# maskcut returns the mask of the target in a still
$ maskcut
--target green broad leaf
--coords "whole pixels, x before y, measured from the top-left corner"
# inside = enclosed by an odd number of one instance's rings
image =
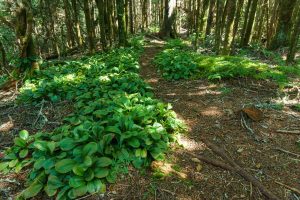
[[[64,151],[68,151],[72,149],[76,146],[76,143],[74,139],[72,138],[67,137],[65,138],[59,142],[59,144],[60,148]]]
[[[20,138],[18,138],[18,137],[14,139],[14,141],[15,145],[20,147],[25,148],[26,146],[26,141],[24,139]]]
[[[138,139],[136,138],[131,138],[128,142],[129,145],[135,148],[138,148],[140,145],[140,143]]]
[[[42,157],[41,157],[37,160],[36,160],[34,164],[34,168],[38,170],[42,168],[46,159],[45,158],[43,155]]]
[[[47,146],[51,154],[53,153],[56,147],[56,142],[52,141],[48,142],[47,141]]]
[[[66,157],[67,155],[67,153],[65,152],[60,153],[57,157],[56,155],[56,158],[61,159]]]
[[[98,118],[102,118],[101,117],[106,115],[110,112],[107,110],[105,110],[101,109],[103,110],[98,110],[92,113]]]
[[[93,161],[91,157],[89,156],[85,156],[83,163],[84,166],[86,167],[90,167],[93,163]]]
[[[9,167],[12,168],[16,166],[19,161],[20,160],[16,159],[9,162]]]
[[[0,171],[4,171],[9,165],[9,162],[4,162],[0,163]]]
[[[74,176],[70,178],[69,181],[69,186],[73,188],[77,188],[81,186],[85,185],[85,182],[83,177],[75,176]]]
[[[61,182],[61,181],[57,176],[53,175],[49,175],[48,178],[48,180],[47,185],[53,189],[57,189],[65,185],[63,184],[65,183]]]
[[[150,153],[155,160],[163,160],[164,159],[164,155],[161,149],[157,148],[154,148],[154,149],[150,151]]]
[[[88,156],[93,154],[97,152],[98,146],[99,145],[95,142],[91,142],[87,144],[86,144],[83,149],[83,155],[87,155]]]
[[[56,197],[55,200],[66,200],[67,198],[66,193],[70,188],[68,185],[64,187],[59,191],[59,192]]]
[[[140,169],[142,166],[144,162],[143,162],[142,158],[138,157],[136,158],[132,161],[132,165],[133,164],[135,168]]]
[[[48,170],[55,166],[55,163],[56,159],[54,158],[50,158],[46,160],[43,162],[43,165],[44,169]]]
[[[80,187],[71,189],[68,193],[68,197],[72,199],[74,199],[81,196],[85,195],[87,192],[87,186],[85,185],[81,186]]]
[[[105,131],[111,133],[115,133],[120,135],[121,134],[121,130],[116,126],[109,126],[105,128]]]
[[[94,173],[92,169],[88,169],[84,175],[84,177],[86,181],[90,181],[94,179]]]
[[[112,163],[112,159],[111,159],[107,157],[101,157],[96,160],[96,164],[94,164],[98,167],[106,167],[111,165]]]
[[[136,157],[140,157],[145,158],[147,157],[147,150],[145,149],[136,149],[135,154]]]
[[[48,149],[48,142],[46,141],[39,140],[35,141],[33,145],[34,145],[35,148],[41,151],[47,151]]]
[[[104,178],[104,177],[108,176],[109,172],[110,171],[106,168],[96,168],[94,171],[94,176],[98,178]]]
[[[73,170],[73,173],[79,176],[83,176],[86,169],[79,165],[75,165],[77,166],[74,166],[72,170]]]
[[[48,185],[47,184],[44,188],[44,190],[49,197],[50,197],[54,196],[57,192],[57,189],[55,189]]]
[[[6,155],[5,155],[4,159],[11,160],[17,159],[17,157],[15,153],[10,153]]]
[[[155,140],[160,140],[161,136],[161,134],[159,132],[155,131],[151,131],[150,133],[151,137]]]
[[[21,158],[25,158],[28,154],[28,149],[24,149],[19,152],[19,157]]]
[[[29,134],[27,130],[23,130],[19,132],[19,137],[24,140],[26,141],[29,137]]]
[[[102,180],[97,179],[89,182],[88,181],[87,187],[87,191],[91,194],[98,192],[103,193],[107,192],[106,191],[106,186],[105,184],[100,181]]]
[[[43,184],[41,183],[35,182],[31,185],[21,193],[21,196],[26,199],[27,199],[31,198],[35,196],[43,189]]]
[[[55,168],[57,172],[62,173],[62,174],[67,173],[71,171],[72,171],[73,167],[76,165],[76,161],[75,161],[71,159],[64,159],[60,161],[59,161],[55,164]]]
[[[106,178],[106,180],[110,183],[115,183],[117,178],[117,173],[114,171],[110,172],[109,174]]]

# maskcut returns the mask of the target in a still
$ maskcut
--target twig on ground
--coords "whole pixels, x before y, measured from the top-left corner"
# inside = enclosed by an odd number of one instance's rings
[[[285,184],[277,181],[274,182],[294,192],[300,195],[300,190],[298,189]]]
[[[44,119],[46,123],[47,121],[48,123],[48,120],[46,116],[44,115],[42,111],[43,111],[43,107],[44,107],[45,100],[43,99],[41,103],[41,105],[40,109],[38,113],[38,115],[34,123],[33,122],[34,127],[38,121],[41,115]]]
[[[300,130],[286,130],[280,129],[275,131],[278,133],[289,134],[291,134],[300,135]]]
[[[208,148],[209,148],[216,154],[225,160],[231,166],[228,168],[232,169],[232,171],[238,174],[248,181],[250,182],[259,189],[261,193],[269,199],[274,200],[279,200],[279,198],[272,193],[266,188],[263,185],[260,181],[250,174],[244,169],[237,164],[232,158],[225,153],[225,150],[212,143],[205,138],[200,139],[206,144]]]
[[[292,155],[298,157],[300,157],[300,154],[297,154],[286,150],[281,148],[276,148],[274,149],[284,153]]]
[[[99,192],[94,192],[96,193],[92,193],[88,195],[78,198],[75,200],[80,200],[85,199],[94,195],[98,193]]]
[[[162,189],[158,189],[160,190],[170,194],[174,196],[177,194],[166,189],[160,188]]]

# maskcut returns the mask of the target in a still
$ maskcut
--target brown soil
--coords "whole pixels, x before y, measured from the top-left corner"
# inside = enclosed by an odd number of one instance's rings
[[[197,200],[254,199],[265,199],[257,189],[238,175],[199,161],[187,155],[188,151],[205,155],[212,158],[222,160],[216,156],[201,142],[200,137],[205,137],[224,148],[232,158],[250,173],[260,180],[269,189],[281,199],[292,200],[299,200],[300,196],[293,193],[286,188],[279,185],[274,181],[283,183],[295,188],[300,188],[300,157],[280,152],[275,148],[280,148],[300,155],[300,151],[296,144],[299,135],[277,133],[277,129],[300,130],[300,114],[286,107],[281,111],[263,109],[263,116],[262,120],[255,122],[248,119],[247,124],[254,131],[254,135],[249,134],[248,130],[242,127],[240,110],[245,106],[268,102],[272,99],[278,97],[277,86],[271,82],[246,79],[228,80],[216,83],[211,83],[205,80],[190,80],[171,82],[166,81],[160,77],[152,63],[154,56],[163,49],[161,44],[150,43],[146,48],[140,60],[141,67],[141,76],[152,86],[156,97],[167,103],[171,103],[175,112],[188,125],[189,131],[179,139],[180,146],[174,146],[172,150],[167,156],[167,161],[161,167],[163,172],[170,175],[162,176],[150,169],[140,171],[130,168],[128,174],[120,175],[118,183],[109,186],[109,192],[105,195],[98,195],[88,196],[83,199],[125,199],[167,199]],[[19,130],[26,129],[33,133],[39,130],[49,131],[56,127],[67,114],[72,111],[72,106],[66,102],[59,105],[44,104],[43,113],[51,123],[44,124],[42,119],[37,120],[36,126],[31,125],[36,121],[41,105],[33,106],[16,106],[7,102],[3,105],[0,99],[0,150],[11,145],[13,138]],[[11,174],[7,176],[0,176],[0,199],[7,199],[14,196],[23,189],[26,178],[26,171],[22,174]],[[9,92],[6,97],[12,102],[14,94]],[[34,199],[48,199],[41,196]]]

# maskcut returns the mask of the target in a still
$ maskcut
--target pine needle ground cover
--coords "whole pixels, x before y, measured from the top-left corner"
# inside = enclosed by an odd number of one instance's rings
[[[259,79],[264,79],[273,80],[280,84],[286,84],[289,80],[289,76],[300,76],[300,70],[299,66],[273,66],[243,57],[237,56],[213,56],[201,55],[190,50],[186,44],[179,40],[170,40],[165,46],[165,50],[158,54],[155,59],[154,62],[164,78],[171,80],[186,79],[205,78],[211,80],[218,80],[231,78],[248,77]]]
[[[43,132],[29,134],[26,130],[21,131],[14,141],[14,145],[5,151],[0,161],[0,173],[19,172],[23,169],[29,169],[27,188],[19,195],[18,199],[28,199],[42,192],[58,200],[67,199],[74,199],[89,194],[106,191],[106,184],[115,182],[119,173],[126,173],[127,166],[131,164],[137,168],[147,166],[151,161],[164,159],[164,155],[169,148],[170,143],[176,140],[175,135],[184,129],[182,122],[177,119],[175,113],[171,110],[171,106],[154,99],[149,86],[138,76],[139,69],[138,60],[141,49],[133,48],[120,48],[109,52],[75,61],[71,61],[63,65],[48,68],[40,71],[36,78],[27,81],[21,89],[21,93],[18,98],[19,103],[27,103],[36,104],[42,101],[50,101],[54,103],[66,100],[74,102],[74,112],[65,118],[63,125],[50,133]]]

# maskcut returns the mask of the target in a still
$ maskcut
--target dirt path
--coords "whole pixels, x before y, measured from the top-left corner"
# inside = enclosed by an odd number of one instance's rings
[[[151,62],[155,55],[162,50],[162,45],[151,43],[145,49],[144,53],[140,60],[141,67],[141,75],[152,87],[157,98],[172,104],[175,111],[180,118],[184,120],[189,127],[189,135],[179,141],[184,147],[173,152],[168,156],[168,160],[179,173],[158,181],[152,178],[139,177],[139,179],[133,178],[127,189],[131,189],[128,195],[128,199],[138,199],[142,196],[146,199],[264,199],[260,192],[239,176],[204,163],[193,162],[192,158],[185,156],[184,151],[202,152],[212,157],[216,157],[209,152],[200,141],[200,135],[208,138],[226,149],[234,159],[249,172],[257,177],[267,187],[282,199],[297,199],[297,197],[289,191],[274,182],[278,181],[299,188],[300,173],[299,160],[295,157],[280,152],[274,148],[281,148],[293,152],[300,153],[295,143],[297,136],[276,133],[276,129],[289,128],[300,129],[299,113],[291,115],[291,111],[286,109],[282,111],[270,110],[264,110],[264,120],[250,124],[259,141],[256,141],[241,125],[239,111],[244,105],[268,102],[277,95],[276,86],[269,82],[261,82],[244,79],[213,84],[203,80],[168,82],[162,79]],[[184,174],[189,178],[183,179],[177,176]]]

